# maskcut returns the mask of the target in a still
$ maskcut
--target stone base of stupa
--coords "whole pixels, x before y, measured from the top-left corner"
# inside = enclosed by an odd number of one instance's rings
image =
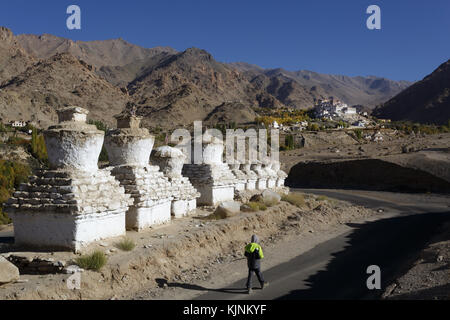
[[[171,213],[174,218],[179,218],[187,216],[195,212],[197,207],[197,198],[200,197],[200,193],[196,190],[187,177],[182,177],[181,175],[177,177],[169,177],[169,180],[172,185],[172,192],[173,200],[171,208]]]
[[[119,184],[111,175],[109,170],[99,170],[95,172],[89,173],[74,171],[38,171],[35,176],[30,177],[29,183],[21,184],[18,190],[6,204],[5,208],[13,221],[15,232],[15,244],[42,249],[65,249],[77,251],[92,242],[112,237],[125,235],[125,214],[131,201],[130,197],[124,193],[124,189]]]
[[[172,201],[169,199],[162,199],[164,200],[154,201],[153,204],[148,203],[142,207],[131,206],[126,215],[126,225],[127,229],[140,231],[156,225],[159,225],[169,223],[171,220],[171,205]]]
[[[89,244],[96,241],[110,238],[122,236],[126,234],[125,223],[125,210],[117,210],[103,213],[77,216],[62,214],[53,214],[46,212],[39,212],[28,214],[10,214],[14,224],[15,245],[24,246],[28,248],[36,248],[46,250],[69,250],[77,252]]]
[[[261,190],[266,190],[267,188],[267,178],[259,178],[256,183],[256,189]]]
[[[126,193],[130,195],[134,202],[130,207],[126,214],[126,228],[129,230],[141,230],[156,225],[164,224],[170,222],[171,218],[172,186],[168,179],[164,175],[157,166],[131,166],[126,165],[122,166],[117,166],[112,169],[112,173],[124,188]]]
[[[173,217],[176,218],[180,218],[188,216],[196,212],[197,204],[197,200],[195,197],[194,199],[188,200],[177,200],[172,202],[171,211]]]
[[[272,189],[276,187],[277,179],[278,178],[274,178],[270,177],[267,181],[267,187],[268,189]]]
[[[256,184],[257,180],[247,180],[245,187],[245,190],[251,191],[256,190]]]
[[[206,164],[198,165],[188,164],[183,167],[183,176],[189,177],[192,184],[200,194],[197,203],[201,205],[216,206],[223,202],[234,200],[234,194],[235,186],[238,181],[229,168],[227,164]]]

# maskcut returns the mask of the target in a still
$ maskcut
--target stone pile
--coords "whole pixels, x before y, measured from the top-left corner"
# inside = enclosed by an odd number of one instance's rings
[[[51,258],[45,258],[25,256],[11,254],[7,259],[18,268],[21,274],[50,274],[63,273],[65,268],[65,261],[56,261]]]
[[[126,225],[127,229],[141,230],[149,227],[155,225],[167,223],[171,221],[172,185],[157,166],[151,166],[149,163],[150,156],[154,143],[154,136],[150,135],[148,130],[140,127],[141,118],[130,115],[120,115],[116,117],[118,129],[111,130],[106,134],[105,144],[112,167],[112,175],[119,181],[126,193],[132,197],[133,201],[126,214]]]
[[[130,204],[130,197],[114,178],[111,174],[110,169],[98,169],[98,160],[104,140],[104,133],[92,125],[86,124],[87,110],[77,107],[68,107],[58,111],[59,123],[44,132],[50,166],[50,170],[38,170],[35,175],[30,178],[28,183],[22,184],[5,205],[5,209],[13,220],[16,244],[31,247],[58,249],[68,249],[77,251],[82,247],[92,242],[111,237],[121,236],[125,234],[125,214]]]
[[[171,209],[172,216],[176,218],[187,216],[196,210],[197,206],[197,200],[200,196],[200,194],[193,186],[187,177],[183,177],[182,172],[183,167],[187,157],[178,149],[167,146],[161,146],[152,152],[151,159],[151,163],[159,166],[163,173],[169,180],[172,185],[172,195],[173,199]]]
[[[198,200],[198,204],[215,206],[226,201],[232,201],[234,198],[234,192],[235,186],[238,181],[227,164],[223,163],[222,159],[224,147],[223,142],[217,139],[213,139],[209,142],[204,142],[203,147],[203,164],[185,164],[182,172],[183,176],[187,176],[193,185],[201,194]]]

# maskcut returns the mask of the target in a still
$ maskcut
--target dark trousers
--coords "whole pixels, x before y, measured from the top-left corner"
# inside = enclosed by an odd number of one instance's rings
[[[248,278],[246,285],[247,289],[250,289],[252,284],[252,278],[253,272],[255,273],[261,285],[262,286],[265,281],[261,272],[259,268],[255,269],[249,269]]]

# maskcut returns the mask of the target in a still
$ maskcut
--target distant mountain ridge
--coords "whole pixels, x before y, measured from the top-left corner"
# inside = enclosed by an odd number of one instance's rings
[[[382,118],[388,118],[394,120],[405,120],[422,123],[448,124],[450,117],[450,59],[442,64],[433,72],[422,80],[417,82],[388,101],[382,106],[373,111],[375,116]]]
[[[226,64],[216,61],[211,54],[202,49],[192,48],[179,52],[169,47],[143,48],[119,39],[100,41],[75,41],[50,35],[13,35],[9,29],[1,28],[0,33],[0,80],[0,116],[5,120],[23,119],[38,121],[43,128],[55,120],[55,109],[71,104],[78,104],[91,110],[90,117],[105,121],[113,126],[112,116],[123,109],[128,102],[136,104],[140,115],[144,116],[144,124],[148,126],[175,127],[189,124],[195,120],[244,123],[251,122],[262,108],[276,108],[286,106],[302,109],[312,107],[316,99],[334,96],[349,104],[364,104],[370,107],[387,100],[407,87],[410,83],[393,81],[383,78],[334,76],[305,71],[292,72],[281,69],[266,70],[258,66],[242,62]]]

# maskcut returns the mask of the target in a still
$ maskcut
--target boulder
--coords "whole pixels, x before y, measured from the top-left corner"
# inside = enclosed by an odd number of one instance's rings
[[[270,190],[265,190],[262,194],[263,201],[265,204],[269,204],[273,205],[274,204],[278,204],[281,200],[281,196],[277,193]]]
[[[232,217],[240,213],[240,209],[241,207],[240,203],[233,201],[228,201],[220,204],[217,208],[214,214],[217,217],[219,217],[223,219],[225,218]]]
[[[11,263],[6,259],[5,258],[0,256],[0,285],[8,283],[17,281],[20,277],[19,270],[16,266]]]

